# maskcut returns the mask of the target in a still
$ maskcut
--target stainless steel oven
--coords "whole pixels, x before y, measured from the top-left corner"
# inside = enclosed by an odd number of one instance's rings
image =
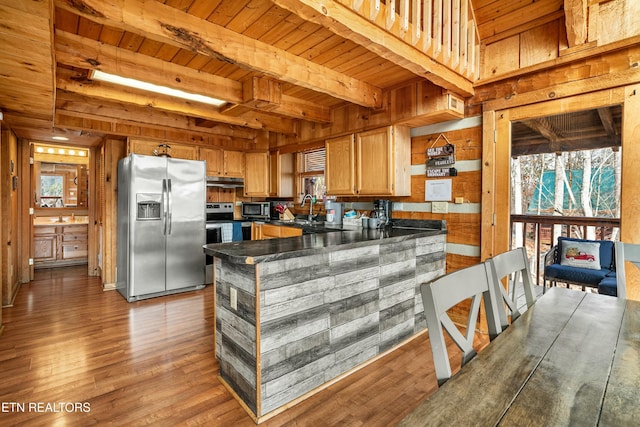
[[[206,244],[221,243],[233,240],[233,230],[239,223],[242,233],[242,240],[251,240],[251,222],[245,221],[234,221],[234,208],[232,203],[207,203],[205,211],[206,221]],[[207,255],[205,260],[206,284],[213,283],[213,257]]]
[[[205,208],[206,226],[206,244],[222,243],[222,225],[225,223],[232,223],[234,216],[232,203],[207,203]],[[205,258],[205,282],[208,284],[213,282],[213,257],[208,255]]]
[[[247,219],[262,220],[269,220],[271,215],[270,206],[270,202],[242,202],[242,217]]]

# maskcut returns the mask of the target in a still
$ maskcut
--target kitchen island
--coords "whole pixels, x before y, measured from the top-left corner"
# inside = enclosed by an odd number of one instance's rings
[[[267,419],[358,368],[372,361],[426,329],[419,289],[419,284],[445,274],[445,229],[441,221],[427,222],[435,228],[404,227],[387,229],[383,231],[363,229],[305,234],[299,237],[205,245],[205,252],[215,257],[216,317],[216,356],[219,361],[221,378],[257,422]]]

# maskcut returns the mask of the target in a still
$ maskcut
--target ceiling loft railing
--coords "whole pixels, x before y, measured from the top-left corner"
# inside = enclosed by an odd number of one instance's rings
[[[469,0],[385,0],[337,0],[371,22],[421,51],[434,60],[471,81],[476,81],[479,77],[479,39],[472,9]]]

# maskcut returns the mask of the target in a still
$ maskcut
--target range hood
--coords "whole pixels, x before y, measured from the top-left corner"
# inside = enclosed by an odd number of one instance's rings
[[[244,178],[238,178],[219,176],[206,176],[206,183],[207,187],[212,187],[235,188],[239,188],[244,187]]]

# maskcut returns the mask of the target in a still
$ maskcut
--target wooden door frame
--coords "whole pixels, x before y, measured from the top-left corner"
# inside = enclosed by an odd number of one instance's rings
[[[510,241],[510,226],[497,227],[497,224],[510,224],[510,168],[511,146],[511,123],[515,121],[615,105],[622,105],[622,185],[620,205],[620,240],[632,243],[640,243],[640,223],[637,219],[640,215],[640,198],[634,186],[623,184],[640,182],[640,117],[637,113],[640,109],[640,83],[623,87],[615,88],[496,111],[484,111],[483,116],[483,149],[481,259],[484,260],[509,249]],[[640,300],[640,278],[630,281],[638,285],[628,285],[627,294],[629,299]]]
[[[22,244],[20,265],[21,273],[20,278],[22,283],[26,283],[34,279],[35,273],[35,266],[29,263],[29,259],[33,259],[35,255],[33,217],[29,210],[35,208],[33,196],[35,181],[34,177],[33,146],[32,142],[40,142],[20,139],[18,149],[21,154],[21,168],[22,172],[21,183],[21,196],[19,202],[19,210],[21,214],[21,236],[27,237],[21,239]],[[88,254],[87,275],[92,276],[99,275],[98,260],[98,250],[99,236],[96,227],[96,190],[97,186],[96,167],[96,159],[97,153],[95,147],[75,146],[89,150],[89,162],[88,167],[89,171],[88,196],[88,206],[87,210],[88,222],[87,238]]]

